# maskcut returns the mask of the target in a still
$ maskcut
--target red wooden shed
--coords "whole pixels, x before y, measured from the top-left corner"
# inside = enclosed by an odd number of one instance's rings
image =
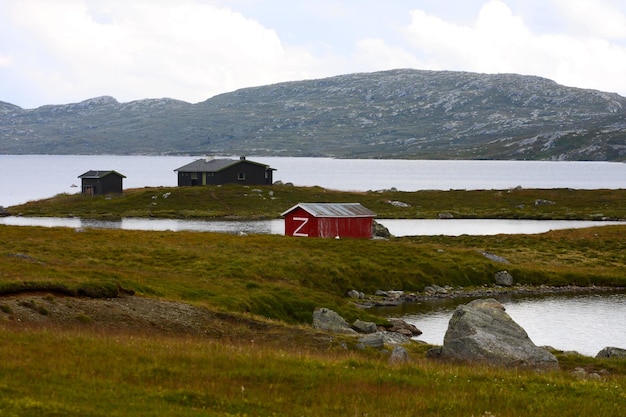
[[[289,236],[341,238],[347,237],[354,238],[372,238],[372,233],[373,220],[376,214],[358,203],[299,203],[281,214],[285,219],[285,234]]]

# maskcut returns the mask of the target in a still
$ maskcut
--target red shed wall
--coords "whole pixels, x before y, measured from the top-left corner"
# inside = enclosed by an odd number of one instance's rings
[[[372,238],[372,227],[373,219],[367,217],[363,218],[359,217],[353,218],[317,218],[299,207],[285,216],[285,235],[289,236],[312,237],[322,237],[333,238],[337,237],[344,238]]]
[[[325,237],[356,238],[372,238],[372,218],[366,218],[358,217],[356,218],[318,218],[318,233],[319,237]]]
[[[313,216],[301,208],[298,208],[286,215],[285,220],[285,235],[289,236],[312,237],[318,237],[317,229],[318,219]]]

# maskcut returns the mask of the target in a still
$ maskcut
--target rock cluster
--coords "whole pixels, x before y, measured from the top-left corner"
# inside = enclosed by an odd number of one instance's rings
[[[357,319],[351,326],[346,320],[337,313],[332,310],[325,308],[317,308],[313,314],[313,327],[317,329],[340,334],[354,335],[358,337],[356,346],[361,349],[370,348],[383,350],[386,346],[398,346],[411,340],[411,337],[420,335],[422,332],[414,326],[399,319],[393,319],[389,321],[391,325],[386,328],[381,326],[377,326],[375,323],[362,321]],[[390,363],[397,364],[402,363],[407,360],[409,354],[405,351],[396,350],[394,354],[390,357]]]

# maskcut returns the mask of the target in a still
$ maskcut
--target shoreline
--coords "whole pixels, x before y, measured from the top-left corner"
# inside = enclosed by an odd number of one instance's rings
[[[593,294],[620,293],[626,292],[626,287],[616,287],[592,285],[585,287],[573,285],[559,286],[540,285],[536,286],[519,284],[509,287],[495,285],[491,287],[475,288],[466,288],[440,287],[435,285],[429,286],[433,291],[416,292],[406,293],[402,291],[377,291],[375,295],[358,300],[357,305],[362,308],[374,308],[395,307],[423,302],[446,300],[479,298],[505,296],[509,295],[514,296],[535,296]]]

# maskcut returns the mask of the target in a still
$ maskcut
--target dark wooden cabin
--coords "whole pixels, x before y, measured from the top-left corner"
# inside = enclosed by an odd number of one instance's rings
[[[82,195],[94,195],[119,194],[123,192],[123,178],[127,178],[125,176],[113,170],[104,171],[96,170],[91,170],[79,176],[82,184]]]
[[[373,220],[376,214],[358,203],[299,203],[281,214],[285,219],[285,234],[289,236],[339,238],[372,238],[373,232]]]
[[[232,183],[236,183],[250,185],[271,185],[273,182],[273,172],[275,169],[271,168],[267,165],[251,161],[242,156],[239,160],[225,158],[221,159],[206,158],[197,160],[180,168],[174,170],[178,175],[178,186],[190,186],[213,185]]]

